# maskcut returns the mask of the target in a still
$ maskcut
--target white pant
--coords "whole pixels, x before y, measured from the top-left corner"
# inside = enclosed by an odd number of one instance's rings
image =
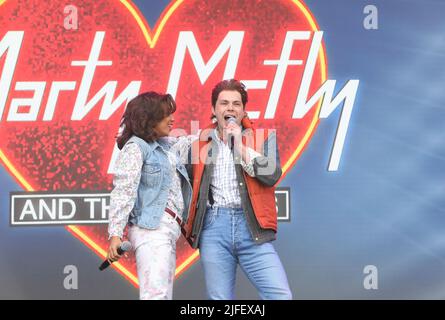
[[[166,212],[161,219],[159,228],[154,230],[142,228],[135,225],[129,228],[128,237],[135,251],[140,292],[140,300],[172,300],[173,283],[175,274],[176,260],[176,243],[181,233],[179,224]]]

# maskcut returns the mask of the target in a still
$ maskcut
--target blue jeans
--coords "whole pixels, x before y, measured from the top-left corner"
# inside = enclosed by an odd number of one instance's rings
[[[235,209],[217,207],[207,209],[200,240],[200,253],[205,279],[208,297],[214,300],[233,300],[237,265],[239,265],[253,285],[257,288],[261,299],[276,300],[292,299],[292,295],[284,269],[272,243],[256,244],[253,240],[244,213],[242,209]]]

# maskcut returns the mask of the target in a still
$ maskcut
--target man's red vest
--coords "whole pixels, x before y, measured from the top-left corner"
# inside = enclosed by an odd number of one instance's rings
[[[276,233],[277,229],[277,214],[275,200],[275,186],[270,187],[263,184],[255,178],[251,177],[243,170],[244,177],[252,207],[255,215],[260,226],[265,229],[273,229]],[[199,140],[195,141],[192,147],[192,157],[193,179],[192,183],[193,191],[189,214],[188,221],[185,227],[186,231],[186,236],[190,237],[194,221],[196,214],[196,210],[201,182],[209,149],[211,142],[207,138],[210,131],[216,128],[216,124],[212,124],[202,131]],[[268,131],[264,129],[264,134],[258,134],[250,119],[244,117],[242,124],[244,129],[243,136],[243,143],[248,146],[254,146],[255,150],[261,153],[264,142],[268,136]]]

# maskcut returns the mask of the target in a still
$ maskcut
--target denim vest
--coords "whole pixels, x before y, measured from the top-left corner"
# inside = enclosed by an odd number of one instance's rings
[[[136,143],[139,147],[142,153],[143,159],[143,164],[141,172],[141,178],[137,192],[137,196],[134,207],[129,218],[129,224],[138,226],[149,229],[155,229],[159,227],[161,218],[164,213],[167,203],[170,186],[172,182],[171,166],[166,153],[164,149],[169,149],[169,145],[160,139],[156,141],[148,143],[140,137],[132,136],[127,143]],[[176,170],[181,180],[182,195],[184,200],[184,211],[182,214],[183,221],[187,222],[188,213],[191,199],[192,189],[185,167],[182,163],[177,163]]]

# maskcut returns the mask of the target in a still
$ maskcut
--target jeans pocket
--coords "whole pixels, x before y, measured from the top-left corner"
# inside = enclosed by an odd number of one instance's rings
[[[203,225],[203,230],[206,229],[207,229],[213,224],[216,219],[217,214],[217,210],[215,209],[207,209],[205,215]]]

